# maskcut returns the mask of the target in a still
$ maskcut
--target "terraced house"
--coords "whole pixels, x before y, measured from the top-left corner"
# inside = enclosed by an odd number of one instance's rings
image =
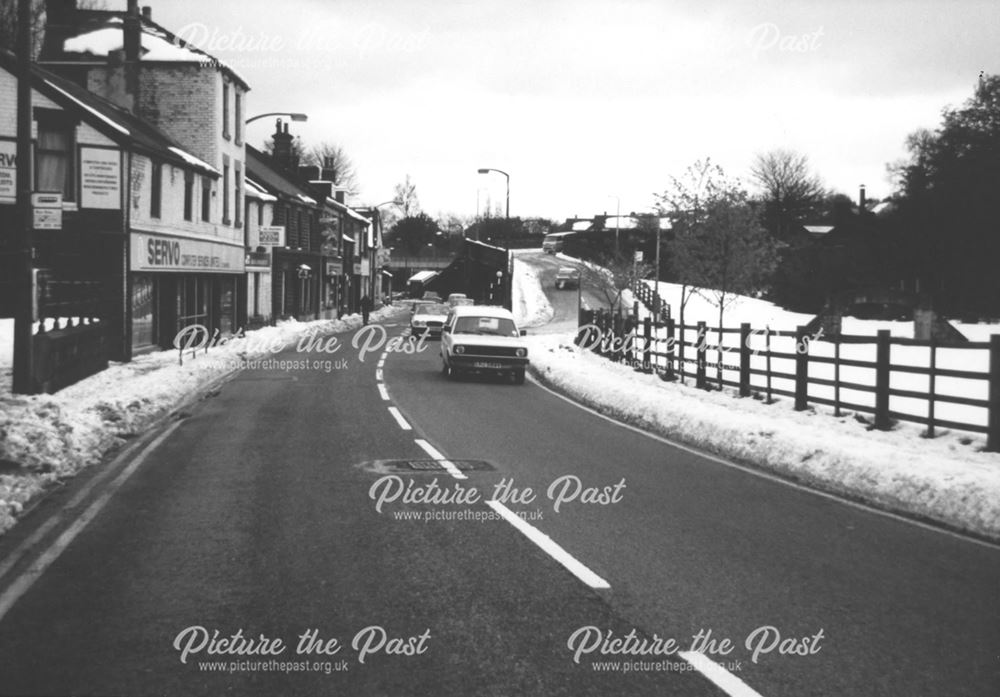
[[[163,151],[129,159],[123,174],[127,236],[126,315],[124,326],[130,342],[123,354],[171,345],[178,330],[193,323],[224,334],[238,330],[247,320],[244,229],[245,163],[244,125],[248,85],[234,70],[155,23],[147,6],[140,12],[136,0],[129,0],[126,11],[80,10],[74,0],[47,0],[47,27],[38,63],[86,91],[116,105],[120,111],[158,131],[170,144]]]

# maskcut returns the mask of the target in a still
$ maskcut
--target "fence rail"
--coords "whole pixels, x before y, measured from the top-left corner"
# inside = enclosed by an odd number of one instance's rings
[[[612,360],[629,362],[638,370],[657,374],[665,380],[692,378],[699,389],[736,388],[741,396],[761,395],[770,403],[776,394],[794,399],[795,410],[807,410],[810,404],[830,405],[838,416],[845,410],[872,415],[873,428],[887,430],[895,420],[924,424],[929,438],[941,427],[986,434],[988,451],[1000,451],[1000,333],[986,342],[950,343],[892,337],[886,329],[873,336],[809,336],[804,325],[794,331],[753,328],[746,323],[719,331],[702,322],[684,326],[669,318],[662,322],[654,312],[639,321],[638,302],[631,318],[622,318],[602,310],[582,312],[578,344]],[[984,371],[941,366],[946,352],[952,365],[966,366],[977,351]],[[919,350],[924,366],[906,362],[893,353],[911,353]],[[965,381],[950,393],[941,388],[944,381]],[[976,410],[986,418],[970,418],[969,410]],[[739,344],[724,343],[727,338],[737,337]],[[956,413],[941,415],[942,405]],[[641,283],[636,297],[645,300]]]

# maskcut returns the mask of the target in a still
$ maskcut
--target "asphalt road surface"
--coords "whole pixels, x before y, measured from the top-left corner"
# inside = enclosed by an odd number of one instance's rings
[[[149,434],[127,455],[52,494],[0,543],[0,695],[974,695],[1000,695],[1000,551],[996,548],[881,515],[754,475],[613,423],[530,383],[522,386],[473,377],[451,382],[441,375],[437,341],[422,352],[368,353],[362,363],[347,333],[338,352],[327,357],[288,350],[276,360],[330,359],[331,363],[246,370],[165,427]],[[556,313],[575,313],[576,292],[550,291]],[[700,632],[708,659],[688,653]],[[558,262],[535,258],[545,274]],[[486,503],[506,493],[505,506]]]

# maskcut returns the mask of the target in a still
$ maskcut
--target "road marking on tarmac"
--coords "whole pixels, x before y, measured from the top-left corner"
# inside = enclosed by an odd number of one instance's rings
[[[393,417],[402,430],[412,430],[411,425],[406,420],[396,406],[391,406],[387,408],[389,412]]]
[[[145,447],[141,451],[132,462],[121,471],[102,493],[56,540],[47,550],[0,595],[0,622],[10,609],[30,588],[33,584],[100,512],[125,481],[142,465],[150,454],[184,422],[175,421]]]
[[[389,396],[386,388],[383,383],[378,383],[377,385],[381,398],[385,401],[389,401],[390,397]]]
[[[450,475],[457,479],[468,479],[450,460],[445,458],[443,454],[431,445],[428,441],[421,439],[415,439],[416,444],[422,448],[431,458],[439,462]]]
[[[525,521],[499,501],[491,500],[486,503],[505,520],[518,530],[590,588],[597,589],[610,589],[610,584],[569,553],[550,537]]]
[[[762,695],[750,687],[739,678],[700,652],[684,651],[677,654],[689,663],[703,676],[732,697],[762,697]]]

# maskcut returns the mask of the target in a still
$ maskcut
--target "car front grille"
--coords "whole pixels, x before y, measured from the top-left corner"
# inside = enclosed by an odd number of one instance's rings
[[[466,355],[485,356],[510,357],[516,356],[517,347],[491,347],[469,346],[466,351]]]

